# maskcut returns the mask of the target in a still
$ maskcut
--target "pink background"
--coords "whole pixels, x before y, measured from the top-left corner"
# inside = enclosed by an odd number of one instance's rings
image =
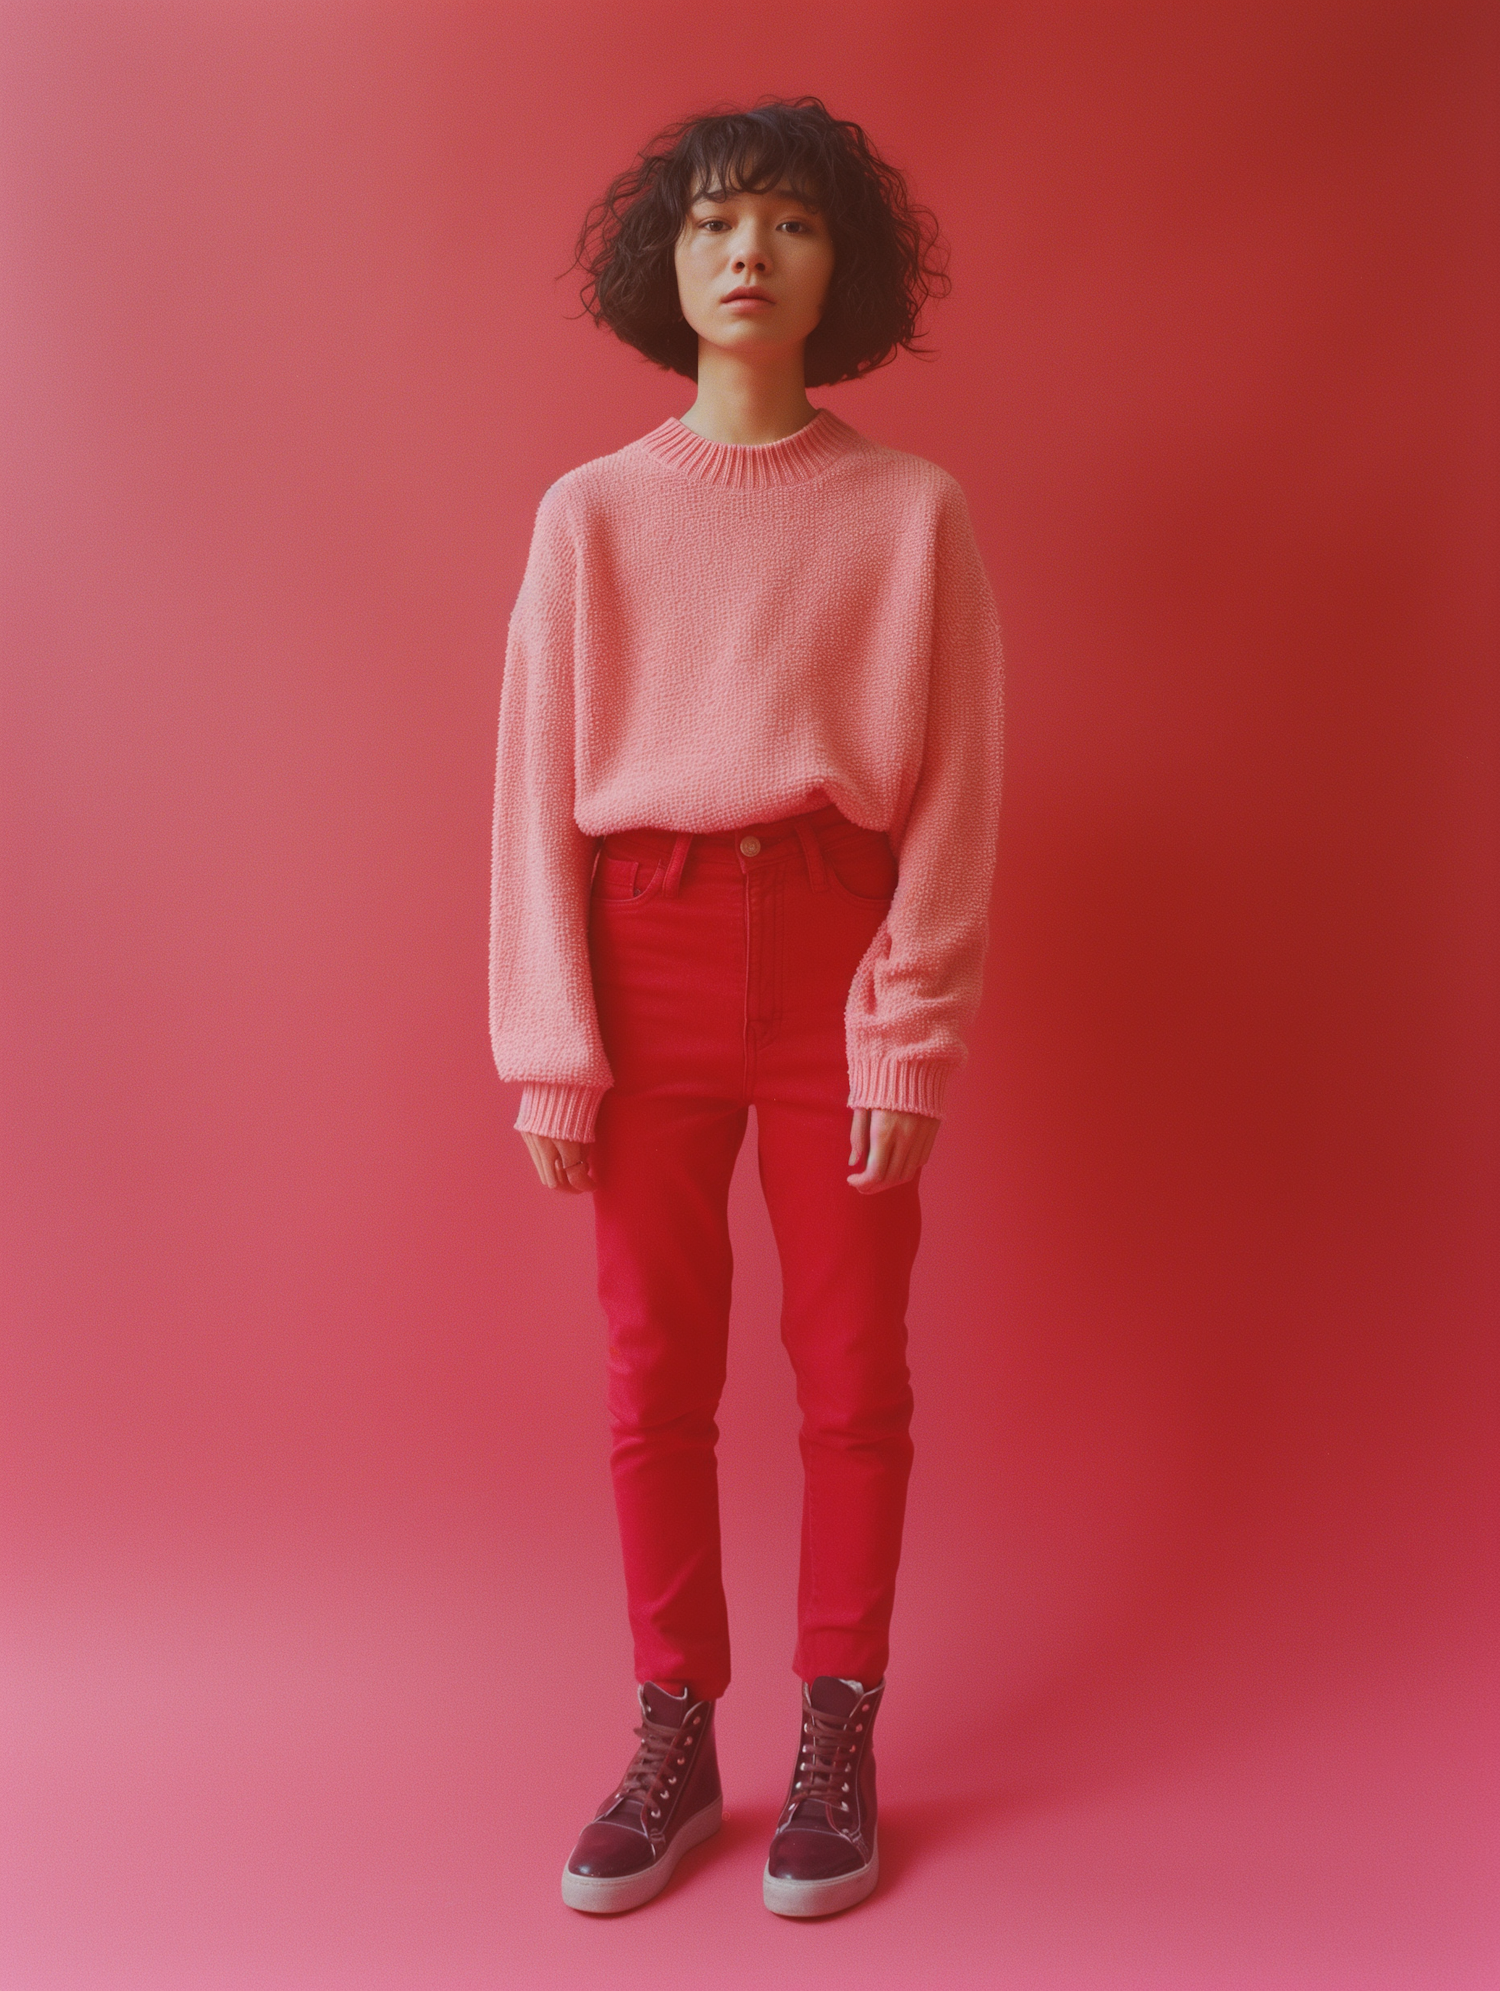
[[[1493,1864],[1487,1203],[1494,1096],[1495,9],[1483,5],[791,6],[37,4],[4,7],[8,939],[7,1772],[3,1975],[19,1991],[541,1986],[1442,1987],[1494,1984]],[[504,631],[544,485],[687,407],[692,393],[582,320],[566,265],[586,205],[661,122],[765,91],[811,92],[866,127],[944,222],[957,289],[929,322],[942,358],[814,396],[870,434],[944,463],[967,490],[1008,641],[1011,741],[987,1000],[931,1166],[912,1324],[918,1454],[880,1755],[886,1882],[853,1916],[801,1927],[761,1908],[759,1873],[794,1742],[795,1412],[753,1168],[736,1181],[739,1286],[722,1462],[737,1679],[720,1712],[730,1821],[654,1906],[615,1922],[563,1910],[556,1880],[574,1833],[624,1765],[635,1710],[608,1479],[589,1207],[539,1189],[488,1056],[484,990],[488,822]]]

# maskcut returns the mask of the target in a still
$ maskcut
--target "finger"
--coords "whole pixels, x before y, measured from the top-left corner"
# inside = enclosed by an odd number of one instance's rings
[[[883,1182],[888,1164],[891,1141],[890,1117],[882,1110],[876,1108],[870,1115],[869,1148],[867,1164],[861,1174],[848,1178],[856,1188],[867,1193]]]
[[[867,1108],[855,1108],[852,1115],[851,1130],[851,1151],[849,1157],[849,1166],[856,1169],[864,1161],[868,1147],[870,1114]]]
[[[885,1166],[880,1186],[884,1188],[893,1188],[910,1179],[912,1171],[911,1162],[915,1137],[914,1130],[909,1124],[899,1123],[892,1128]]]
[[[931,1152],[941,1122],[931,1116],[897,1113],[875,1109],[872,1119],[870,1164],[862,1176],[849,1179],[863,1193],[875,1193],[915,1178]]]
[[[893,1187],[910,1180],[915,1168],[916,1131],[909,1127],[901,1127],[893,1138],[891,1155],[885,1178],[886,1186]]]
[[[898,1186],[913,1179],[919,1171],[938,1124],[925,1116],[892,1113],[877,1119],[871,1167],[863,1181],[864,1193],[875,1193]]]

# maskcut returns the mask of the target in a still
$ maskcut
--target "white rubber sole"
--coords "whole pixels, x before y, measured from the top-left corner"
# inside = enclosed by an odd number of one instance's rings
[[[637,1873],[614,1877],[585,1876],[563,1869],[561,1889],[563,1902],[571,1908],[592,1913],[618,1913],[641,1905],[664,1889],[683,1854],[711,1836],[722,1826],[723,1800],[721,1795],[683,1824],[658,1862]]]
[[[765,1907],[782,1916],[807,1917],[827,1915],[852,1906],[869,1895],[877,1884],[879,1871],[878,1830],[873,1838],[871,1859],[865,1866],[852,1873],[823,1880],[796,1880],[771,1877],[768,1860],[763,1876],[763,1896]]]

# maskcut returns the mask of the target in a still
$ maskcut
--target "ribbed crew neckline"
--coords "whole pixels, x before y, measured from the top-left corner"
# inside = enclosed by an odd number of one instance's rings
[[[825,407],[819,409],[813,420],[790,436],[763,445],[722,443],[703,437],[674,415],[640,439],[640,446],[684,474],[700,482],[742,488],[760,488],[798,484],[816,476],[858,445],[859,433]]]

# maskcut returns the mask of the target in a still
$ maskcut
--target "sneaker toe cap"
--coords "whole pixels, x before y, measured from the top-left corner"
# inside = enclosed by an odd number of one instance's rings
[[[577,1875],[603,1879],[620,1878],[643,1870],[653,1864],[651,1846],[642,1834],[608,1822],[594,1822],[584,1828],[569,1858],[567,1871]]]
[[[768,1868],[771,1878],[779,1880],[826,1880],[857,1871],[866,1863],[858,1847],[849,1840],[833,1833],[792,1828],[777,1834],[770,1849]]]

